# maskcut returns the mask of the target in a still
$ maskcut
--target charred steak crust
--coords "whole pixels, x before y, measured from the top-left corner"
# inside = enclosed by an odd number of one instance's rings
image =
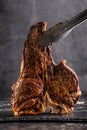
[[[46,90],[49,95],[50,101],[51,99],[51,104],[49,105],[54,104],[55,107],[58,106],[57,109],[56,111],[58,111],[58,107],[59,107],[60,110],[60,106],[61,107],[63,111],[59,111],[59,113],[68,113],[72,112],[72,109],[74,105],[77,101],[81,94],[81,92],[79,88],[78,78],[77,77],[74,71],[69,67],[65,64],[65,60],[64,59],[61,63],[60,61],[60,64],[55,66],[53,70],[54,72],[54,77],[53,79],[49,78],[48,79],[46,83]],[[54,108],[53,111],[54,113]]]
[[[64,60],[58,65],[55,64],[52,57],[50,47],[41,47],[38,42],[39,38],[43,33],[46,29],[47,23],[45,22],[39,22],[31,27],[26,41],[25,40],[24,47],[22,57],[21,67],[20,71],[20,75],[17,81],[12,85],[12,89],[11,104],[14,115],[18,115],[35,114],[43,113],[47,109],[50,107],[52,109],[51,112],[62,114],[63,113],[68,113],[72,112],[74,104],[76,103],[78,99],[81,94],[81,92],[79,88],[78,78],[76,74],[71,68],[66,65]]]

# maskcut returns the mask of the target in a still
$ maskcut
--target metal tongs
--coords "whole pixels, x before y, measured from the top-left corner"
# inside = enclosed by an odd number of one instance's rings
[[[57,24],[52,27],[47,31],[44,32],[39,39],[39,44],[42,46],[47,46],[51,45],[55,42],[62,38],[66,37],[73,29],[82,23],[87,20],[87,9],[83,11],[77,15],[67,21],[60,23]]]

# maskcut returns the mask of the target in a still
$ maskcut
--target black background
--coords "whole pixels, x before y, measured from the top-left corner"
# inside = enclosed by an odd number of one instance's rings
[[[59,22],[64,21],[74,16],[80,12],[87,8],[87,0],[37,0],[0,0],[0,98],[7,97],[9,97],[11,93],[11,88],[12,84],[16,81],[19,76],[21,59],[23,48],[24,42],[25,40],[30,26],[34,24],[39,21],[44,21],[48,22],[48,28],[55,24]],[[65,58],[67,60],[67,64],[75,70],[79,78],[80,86],[81,90],[86,91],[87,91],[87,22],[85,22],[79,26],[72,31],[66,38],[61,40],[57,43],[51,47],[52,49],[53,56],[55,60],[56,63],[58,63],[63,59]]]

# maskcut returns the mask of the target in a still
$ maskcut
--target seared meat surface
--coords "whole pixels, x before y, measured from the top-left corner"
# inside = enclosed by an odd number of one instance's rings
[[[53,77],[48,78],[47,82],[46,83],[46,89],[47,93],[48,101],[49,106],[53,106],[50,108],[52,108],[52,112],[56,113],[60,113],[60,114],[64,113],[68,113],[72,112],[74,104],[76,103],[78,99],[81,94],[81,92],[79,88],[79,85],[77,76],[73,70],[65,64],[66,61],[64,60],[62,61],[61,61],[59,65],[55,65],[54,69],[53,70]],[[49,99],[50,97],[50,101]]]
[[[11,104],[14,115],[36,114],[39,114],[45,112],[46,109],[50,108],[50,111],[56,113],[62,114],[63,113],[68,113],[72,112],[74,104],[76,103],[78,99],[81,94],[81,92],[79,89],[78,79],[77,76],[73,70],[66,65],[64,60],[58,65],[55,64],[52,57],[50,47],[44,47],[39,45],[39,38],[46,30],[47,23],[45,22],[39,22],[31,27],[26,41],[25,40],[24,47],[22,57],[22,61],[21,66],[20,75],[17,81],[13,84],[12,89]]]

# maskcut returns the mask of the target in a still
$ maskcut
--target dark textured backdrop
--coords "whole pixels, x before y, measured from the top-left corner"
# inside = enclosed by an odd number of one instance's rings
[[[47,21],[48,23],[48,28],[57,23],[65,20],[68,19],[77,14],[83,10],[87,8],[87,0],[0,0],[0,99],[4,96],[9,97],[10,95],[11,89],[11,85],[16,81],[19,76],[20,68],[21,58],[23,47],[24,42],[25,40],[30,26],[35,23],[39,21]],[[87,22],[85,22],[72,31],[72,33],[67,36],[67,38],[61,40],[53,46],[52,47],[52,52],[56,63],[59,63],[63,58],[67,59],[67,64],[73,68],[76,72],[79,78],[81,91],[86,89],[87,92]]]

